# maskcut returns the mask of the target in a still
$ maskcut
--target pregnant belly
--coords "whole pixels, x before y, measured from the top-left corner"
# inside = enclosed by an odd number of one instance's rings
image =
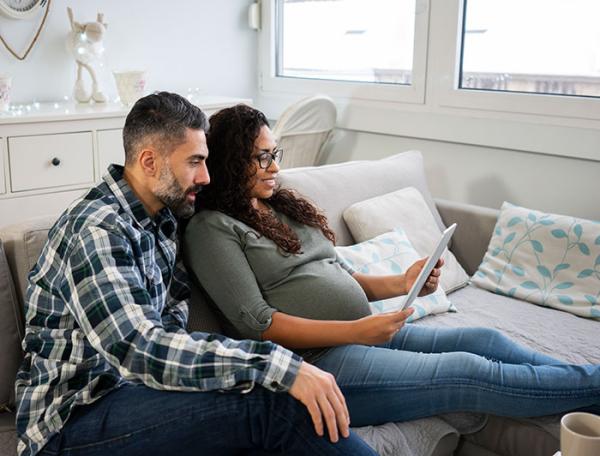
[[[371,313],[365,293],[356,281],[336,264],[324,264],[318,265],[312,264],[310,271],[296,271],[289,277],[268,290],[262,290],[269,305],[278,310],[288,314],[306,318],[322,320],[353,320],[361,318]]]

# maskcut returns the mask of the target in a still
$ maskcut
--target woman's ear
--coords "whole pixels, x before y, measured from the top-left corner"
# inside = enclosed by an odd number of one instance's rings
[[[157,152],[152,149],[143,149],[138,156],[138,160],[141,168],[145,175],[149,177],[153,177],[157,175],[158,170],[158,166],[157,159],[158,159]]]

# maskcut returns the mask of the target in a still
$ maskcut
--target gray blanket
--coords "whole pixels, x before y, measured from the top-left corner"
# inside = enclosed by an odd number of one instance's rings
[[[576,364],[600,364],[600,348],[598,341],[600,322],[586,319],[564,312],[497,295],[470,285],[449,295],[450,299],[458,309],[458,313],[448,313],[426,317],[414,323],[419,325],[457,327],[481,326],[495,328],[503,332],[514,340],[548,355]],[[369,426],[353,429],[383,456],[429,456],[433,454],[450,454],[460,435],[476,432],[484,426],[486,416],[477,414],[459,413],[401,423],[389,423],[375,429]],[[559,432],[559,416],[519,420],[537,426],[558,438]],[[445,447],[452,447],[445,453]]]

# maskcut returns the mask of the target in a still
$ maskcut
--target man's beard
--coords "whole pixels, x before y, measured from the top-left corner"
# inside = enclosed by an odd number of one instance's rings
[[[178,217],[187,218],[193,215],[195,211],[194,203],[190,203],[187,198],[187,193],[200,191],[201,187],[194,185],[186,189],[182,188],[167,163],[160,171],[158,184],[154,192],[155,196]]]

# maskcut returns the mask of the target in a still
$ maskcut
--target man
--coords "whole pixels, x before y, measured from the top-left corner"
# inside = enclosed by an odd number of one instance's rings
[[[203,112],[178,95],[162,92],[140,99],[128,114],[123,132],[126,160],[125,167],[111,166],[103,182],[67,210],[49,232],[49,238],[35,267],[30,273],[26,299],[27,327],[23,344],[26,354],[16,384],[18,403],[17,424],[20,455],[49,454],[90,455],[231,454],[259,449],[288,454],[375,454],[367,445],[348,431],[349,419],[344,399],[333,378],[272,342],[234,341],[223,336],[186,332],[188,288],[187,279],[176,258],[176,216],[191,216],[196,192],[210,180],[205,164],[208,153],[205,136],[207,122]],[[331,441],[319,437],[327,429]]]

